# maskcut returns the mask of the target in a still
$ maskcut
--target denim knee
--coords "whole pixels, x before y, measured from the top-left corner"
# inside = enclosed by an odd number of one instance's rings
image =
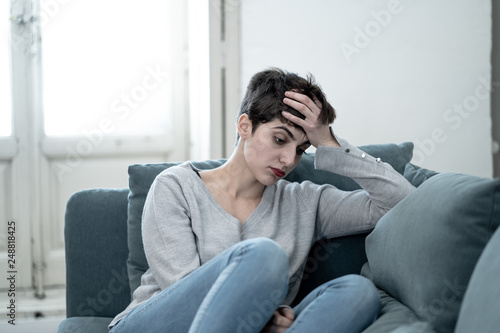
[[[246,248],[250,252],[259,257],[263,259],[263,265],[269,264],[281,266],[286,266],[285,269],[288,270],[289,263],[287,254],[281,246],[276,242],[271,239],[263,237],[257,237],[259,238],[254,238],[241,242]]]
[[[365,303],[367,307],[367,311],[370,310],[378,315],[381,305],[381,300],[378,291],[373,282],[366,278],[360,275],[351,274],[343,277],[350,288],[357,294],[360,299],[363,299],[364,305]]]
[[[268,278],[273,276],[280,279],[280,283],[284,283],[288,284],[288,276],[289,262],[287,254],[281,246],[276,242],[268,238],[262,237],[254,238],[240,242],[243,250],[253,258],[254,258],[259,268],[259,271]]]

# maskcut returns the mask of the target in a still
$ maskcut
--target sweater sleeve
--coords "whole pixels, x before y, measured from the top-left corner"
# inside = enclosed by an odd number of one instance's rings
[[[315,164],[316,168],[352,178],[363,188],[355,191],[342,191],[332,186],[324,186],[320,188],[317,219],[318,234],[319,238],[329,238],[365,232],[371,230],[382,216],[413,190],[415,189],[404,177],[394,170],[392,166],[364,152],[344,140],[336,138],[342,147],[337,148],[321,146],[316,150]]]
[[[159,175],[152,184],[145,203],[142,220],[142,233],[145,253],[151,273],[162,290],[179,280],[200,266],[200,261],[196,246],[195,237],[192,230],[188,203],[184,196],[180,182],[176,176],[168,173]]]

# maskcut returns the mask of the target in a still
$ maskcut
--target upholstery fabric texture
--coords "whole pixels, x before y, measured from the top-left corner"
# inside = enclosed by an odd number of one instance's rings
[[[362,332],[365,333],[385,333],[389,332],[414,333],[433,333],[435,332],[430,324],[424,321],[417,319],[413,311],[393,298],[384,291],[379,289],[382,305],[378,319],[371,325]]]
[[[312,247],[305,265],[303,277],[297,295],[291,305],[296,306],[300,301],[317,287],[333,279],[350,274],[359,274],[362,266],[367,260],[365,252],[365,239],[368,233],[365,233],[332,239],[321,240]]]
[[[479,327],[481,332],[498,332],[500,329],[500,318],[499,314],[500,304],[500,291],[499,284],[500,262],[500,227],[497,230],[488,244],[485,248],[478,262],[471,278],[460,311],[460,315],[456,327],[455,333],[462,333],[477,332]],[[498,192],[495,201],[498,203],[500,199]],[[495,207],[500,210],[500,203]],[[495,216],[498,216],[498,211]]]
[[[163,163],[159,164],[135,165],[129,166],[129,186],[130,190],[128,210],[128,237],[129,257],[127,263],[131,293],[140,285],[140,277],[148,268],[143,248],[141,231],[142,213],[145,200],[150,187],[156,176],[164,170],[180,163]],[[331,184],[342,190],[351,190],[360,189],[359,185],[349,178],[327,172],[314,169],[314,154],[306,154],[302,158],[298,166],[287,176],[286,180],[297,182],[308,180],[320,184]],[[360,149],[375,157],[380,157],[382,161],[389,163],[400,174],[404,173],[405,165],[412,159],[413,143],[406,142],[401,144],[385,144],[361,146]],[[201,169],[208,169],[215,168],[223,164],[226,160],[208,160],[210,161],[192,162],[195,167]]]
[[[100,317],[113,317],[130,303],[129,283],[125,264],[128,256],[127,237],[127,197],[128,189],[118,190],[95,189],[78,192],[72,195],[67,204],[65,219],[66,263],[66,286],[67,294],[72,296],[66,298],[67,308],[67,317],[95,316]]]
[[[408,163],[405,167],[403,175],[413,186],[418,187],[425,181],[434,176],[438,174],[438,172],[420,167],[415,165],[411,163]]]
[[[108,326],[113,318],[105,317],[71,317],[61,322],[58,328],[58,333],[108,333],[109,331]]]
[[[368,262],[363,268],[362,274],[372,279],[376,286],[385,291],[396,300],[408,306],[416,315],[415,321],[422,320],[429,323],[437,332],[453,332],[467,285],[476,264],[485,246],[500,223],[500,179],[488,179],[460,174],[445,173],[432,176],[382,218],[372,232],[366,239],[366,251]]]

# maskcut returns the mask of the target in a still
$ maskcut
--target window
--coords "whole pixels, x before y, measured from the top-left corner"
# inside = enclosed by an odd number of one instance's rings
[[[0,104],[0,136],[10,136],[12,133],[11,108],[11,100],[10,61],[10,50],[9,45],[11,40],[10,35],[9,20],[3,19],[0,22],[0,89],[1,93]],[[0,18],[9,18],[10,6],[9,1],[2,1],[0,4]]]
[[[164,135],[172,130],[171,83],[169,71],[169,48],[167,11],[169,1],[159,0],[136,1],[132,0],[110,0],[104,1],[88,0],[84,1],[65,2],[59,5],[57,11],[50,7],[47,1],[41,3],[41,24],[43,40],[43,84],[45,132],[49,136],[80,136],[94,133],[98,128],[104,135]]]

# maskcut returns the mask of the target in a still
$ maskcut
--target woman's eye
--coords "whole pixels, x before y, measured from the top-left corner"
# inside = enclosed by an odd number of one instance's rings
[[[275,139],[276,143],[281,144],[285,143],[285,141],[277,137],[275,137]]]

